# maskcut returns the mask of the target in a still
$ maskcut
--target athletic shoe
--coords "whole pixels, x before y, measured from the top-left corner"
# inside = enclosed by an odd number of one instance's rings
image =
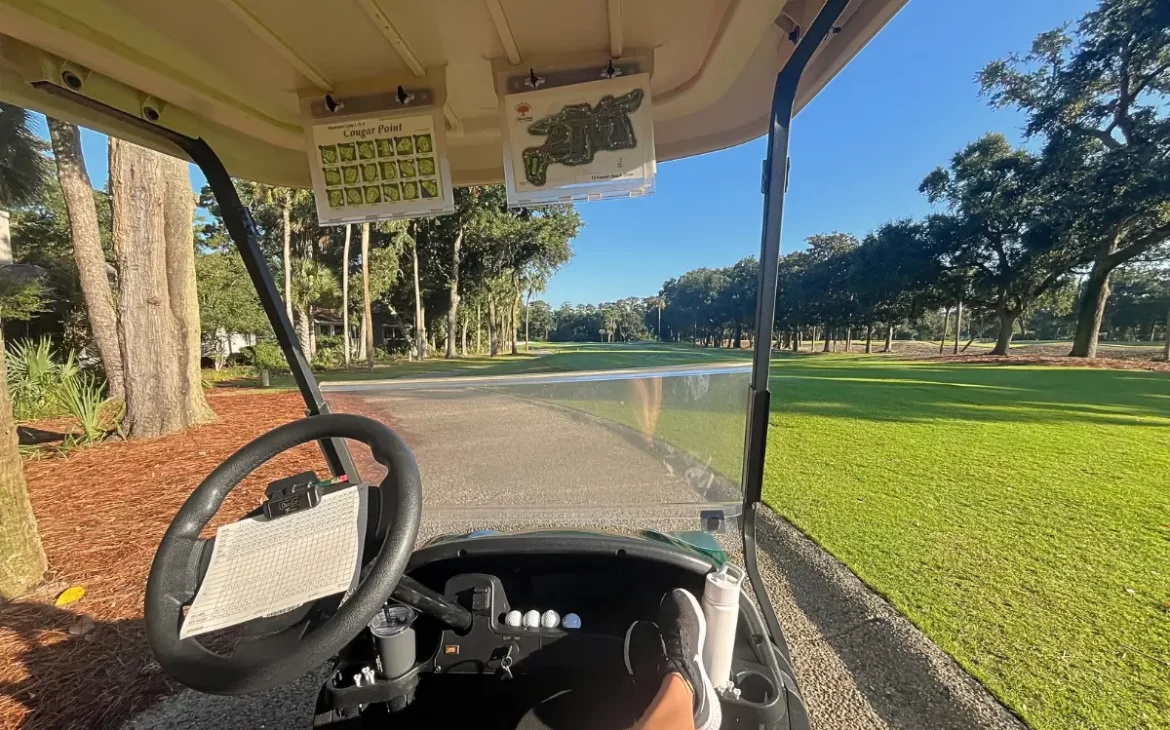
[[[705,619],[698,601],[689,591],[677,588],[664,596],[660,605],[658,627],[663,641],[666,673],[677,673],[690,685],[694,699],[694,730],[716,730],[721,725],[721,707],[713,685],[702,662],[702,653],[706,631]]]

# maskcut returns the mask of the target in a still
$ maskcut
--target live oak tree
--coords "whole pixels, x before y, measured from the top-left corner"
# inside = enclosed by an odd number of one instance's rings
[[[1049,224],[1046,202],[1043,165],[1027,151],[1013,149],[1001,134],[989,134],[954,155],[949,169],[939,168],[927,176],[919,188],[932,203],[945,202],[950,212],[931,216],[927,224],[934,251],[944,269],[972,271],[972,300],[995,312],[1000,324],[996,344],[991,354],[1006,355],[1011,343],[1016,320],[1037,297],[1066,280],[1078,254],[1073,246]]]
[[[94,193],[85,165],[78,126],[50,118],[48,123],[57,175],[67,211],[74,256],[91,332],[105,370],[109,397],[120,399],[124,397],[122,366],[113,294],[109,280],[109,273],[102,245]]]
[[[16,429],[7,385],[3,338],[0,336],[0,559],[0,598],[9,599],[20,595],[40,582],[47,566],[37,529],[37,522],[27,495],[26,483],[18,447]],[[42,189],[45,173],[44,161],[40,153],[41,144],[28,128],[28,115],[23,109],[0,103],[0,156],[5,162],[0,168],[0,208],[4,209],[31,201]]]
[[[1098,8],[1084,16],[1071,32],[1066,26],[1038,35],[1027,56],[1011,56],[986,66],[978,80],[994,105],[1019,108],[1027,114],[1026,133],[1045,139],[1044,155],[1064,182],[1054,196],[1066,213],[1064,226],[1079,238],[1090,266],[1082,294],[1072,355],[1093,358],[1114,270],[1164,245],[1170,235],[1170,75],[1170,4],[1162,0],[1102,0]]]

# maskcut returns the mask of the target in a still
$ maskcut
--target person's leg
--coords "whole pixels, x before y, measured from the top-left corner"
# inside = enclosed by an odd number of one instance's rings
[[[664,677],[658,693],[646,711],[634,726],[634,730],[694,730],[694,700],[690,686],[679,673],[670,673]]]
[[[700,605],[693,595],[683,589],[675,589],[663,597],[656,626],[645,621],[635,622],[627,633],[625,643],[626,666],[637,683],[639,676],[661,682],[657,694],[635,727],[653,730],[717,730],[721,723],[721,706],[701,659],[706,627]]]

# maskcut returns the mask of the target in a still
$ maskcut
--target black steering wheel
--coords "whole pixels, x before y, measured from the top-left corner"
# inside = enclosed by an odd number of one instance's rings
[[[289,682],[329,660],[359,633],[382,607],[402,577],[414,547],[420,523],[422,496],[419,472],[411,451],[394,431],[378,421],[352,414],[323,414],[295,421],[274,429],[245,445],[214,470],[186,500],[164,535],[151,566],[145,597],[145,622],[148,641],[163,671],[192,689],[215,694],[238,694],[272,688]],[[203,543],[199,537],[229,493],[256,468],[282,452],[300,444],[330,438],[351,439],[368,445],[375,459],[389,471],[380,486],[383,513],[393,516],[376,557],[364,567],[356,590],[324,621],[315,624],[303,615],[294,624],[264,636],[240,640],[229,655],[212,652],[193,638],[179,639],[184,607],[193,601],[199,587]]]

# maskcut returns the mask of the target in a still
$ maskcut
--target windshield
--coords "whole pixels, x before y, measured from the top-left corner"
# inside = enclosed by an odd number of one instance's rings
[[[726,530],[741,511],[741,476],[750,367],[741,363],[572,373],[354,381],[323,385],[331,409],[373,417],[391,426],[405,439],[417,458],[424,489],[424,521],[442,523],[445,529],[517,529],[548,526],[608,529],[644,528],[665,531]],[[380,480],[386,471],[365,453],[353,453],[363,480]]]

